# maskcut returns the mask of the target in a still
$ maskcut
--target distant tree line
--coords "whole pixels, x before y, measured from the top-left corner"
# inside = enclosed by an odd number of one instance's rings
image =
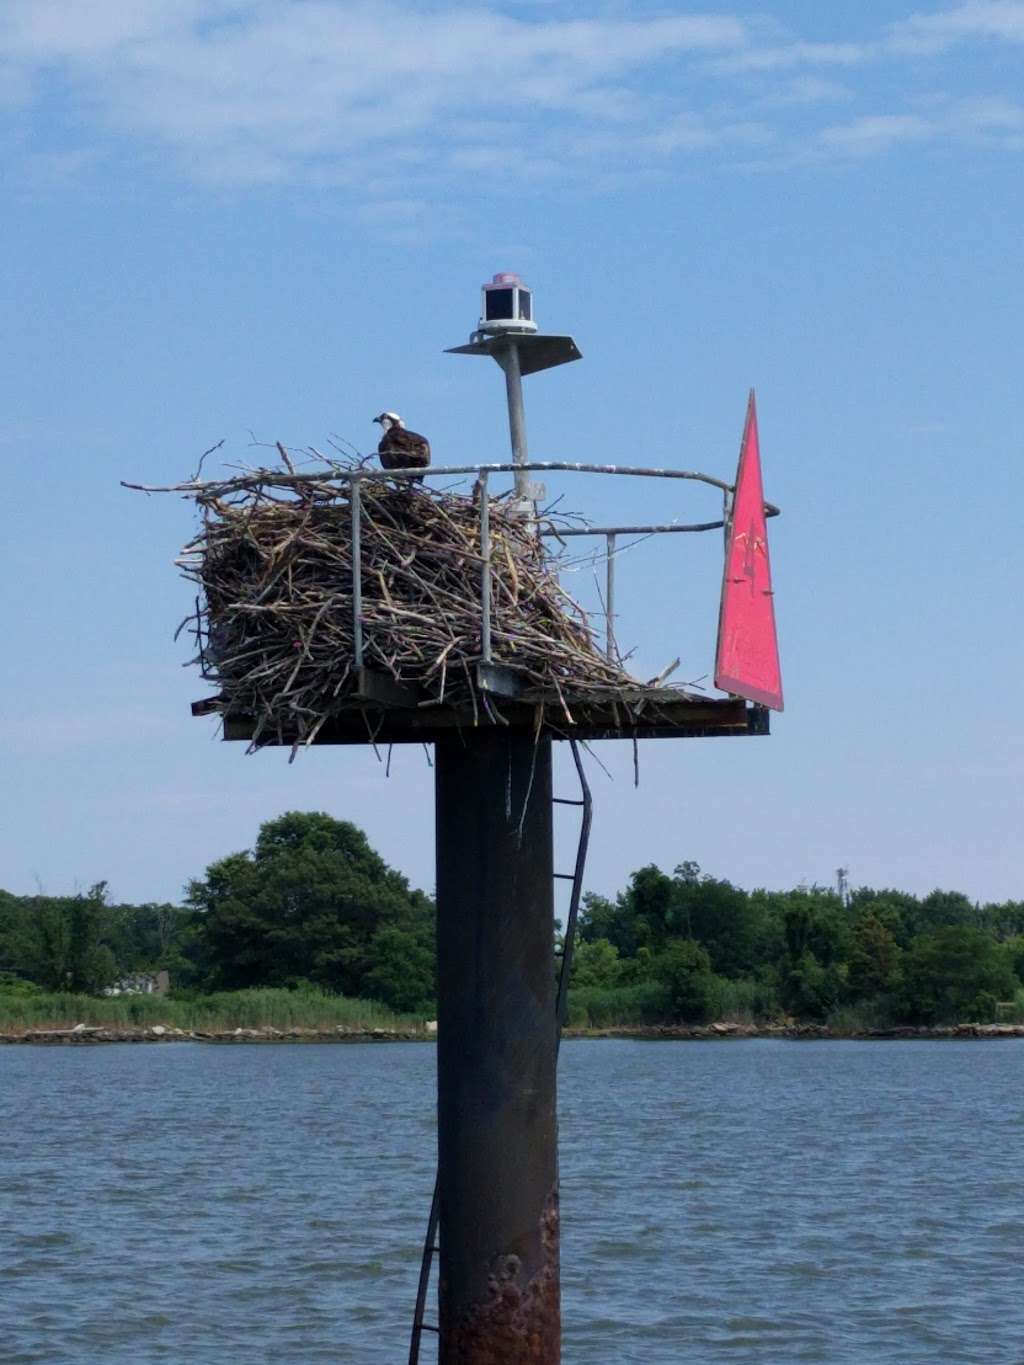
[[[856,1014],[855,1024],[934,1023],[968,1019],[993,1022],[1001,1011],[1014,1018],[1024,1011],[1024,902],[978,905],[959,892],[937,890],[922,898],[895,890],[860,888],[845,907],[836,893],[821,887],[783,892],[745,891],[724,880],[704,875],[695,863],[684,862],[670,875],[651,865],[632,873],[628,887],[613,900],[592,894],[585,897],[574,974],[577,1002],[596,1024],[602,1014],[701,1022],[723,1017],[841,1020],[844,1012]]]
[[[188,914],[172,904],[116,904],[109,902],[106,882],[97,883],[86,892],[68,896],[17,897],[0,889],[0,987],[9,991],[26,982],[47,990],[97,995],[122,976],[164,968],[187,980],[195,975],[190,954],[194,949],[197,929]]]
[[[166,969],[177,992],[204,993],[258,987],[317,987],[348,996],[375,999],[400,1012],[430,1012],[434,1006],[434,902],[384,862],[355,825],[317,813],[289,813],[262,825],[254,849],[218,860],[187,887],[185,906],[111,904],[103,882],[80,895],[16,897],[0,890],[0,989],[24,989],[24,983],[51,990],[98,994],[127,975]]]
[[[684,861],[670,875],[653,866],[640,868],[617,897],[585,896],[572,977],[571,1018],[577,1023],[707,1022],[718,1018],[819,1020],[858,1026],[1024,1017],[1024,902],[977,905],[959,892],[935,891],[921,898],[895,890],[858,889],[847,907],[831,890],[745,891]],[[188,886],[184,906],[111,904],[104,882],[79,895],[19,897],[0,891],[0,989],[100,993],[126,975],[168,969],[176,992],[187,993],[311,985],[337,994],[378,1000],[400,1012],[431,1012],[435,993],[434,904],[382,860],[356,825],[318,813],[291,812],[261,826],[254,848],[222,858]]]

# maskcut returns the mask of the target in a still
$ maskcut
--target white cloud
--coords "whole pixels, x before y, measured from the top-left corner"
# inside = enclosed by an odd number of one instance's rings
[[[857,67],[872,62],[904,56],[938,56],[959,44],[983,41],[1024,43],[1024,0],[965,0],[953,7],[926,14],[913,14],[889,27],[879,38],[867,41],[810,42],[798,39],[764,45],[748,44],[710,60],[710,68],[723,74],[734,74],[783,71],[803,67]]]
[[[944,129],[952,137],[986,146],[1015,151],[1024,147],[1024,106],[1005,98],[983,97],[950,101],[944,115]]]
[[[664,126],[644,139],[644,147],[663,155],[682,150],[693,151],[728,145],[763,146],[774,141],[773,131],[761,123],[754,121],[725,122],[708,120],[699,115],[686,113],[673,116]]]
[[[100,0],[8,0],[0,19],[0,48],[16,98],[27,101],[32,81],[60,82],[106,130],[155,149],[170,149],[190,174],[218,181],[261,182],[300,177],[343,180],[347,168],[429,137],[435,164],[448,151],[465,156],[465,123],[487,112],[514,131],[549,113],[570,119],[629,122],[646,101],[622,85],[653,64],[734,48],[748,42],[747,27],[738,18],[700,14],[663,18],[521,19],[489,9],[322,0],[135,0],[129,5]]]
[[[712,68],[724,74],[751,72],[774,72],[804,66],[851,67],[864,63],[876,50],[875,45],[856,43],[831,43],[796,41],[791,43],[740,51],[714,60]]]
[[[847,84],[810,75],[804,75],[788,80],[763,98],[761,102],[768,107],[803,106],[824,103],[846,102],[854,97],[854,90]]]
[[[915,15],[891,27],[889,45],[892,50],[917,55],[938,55],[957,43],[973,40],[997,40],[1024,43],[1024,2],[1020,0],[967,0],[951,9],[927,15]]]
[[[202,10],[211,7],[202,0],[133,0],[130,5],[109,3],[105,0],[7,0],[0,14],[0,48],[12,56],[47,64],[64,60],[90,60],[123,50],[132,43],[151,41],[199,18]]]
[[[970,130],[981,132],[1019,132],[1024,130],[1024,106],[1005,98],[987,97],[962,99],[955,102],[953,107],[957,115]]]
[[[827,127],[819,133],[817,141],[821,149],[856,157],[873,155],[890,150],[901,144],[929,139],[935,135],[937,130],[933,121],[916,114],[885,114],[860,117],[844,124]]]
[[[648,174],[683,157],[769,147],[792,164],[805,154],[863,157],[929,141],[940,132],[1013,145],[1020,132],[995,93],[982,91],[953,118],[909,107],[900,81],[889,103],[849,121],[822,127],[818,106],[855,99],[868,69],[886,79],[909,54],[939,56],[955,42],[1024,40],[1024,0],[968,0],[931,14],[914,14],[870,40],[780,40],[779,26],[722,13],[640,17],[625,5],[520,3],[510,0],[185,0],[0,0],[0,104],[28,126],[17,135],[36,182],[87,173],[94,157],[127,149],[157,169],[169,160],[183,177],[220,188],[299,183],[409,205],[437,199],[465,180],[584,179],[592,187],[624,173]],[[56,90],[65,119],[63,146],[55,118],[41,120],[33,141],[33,111]],[[382,221],[409,223],[420,211],[390,209]]]
[[[816,145],[819,151],[857,158],[881,154],[901,146],[939,140],[946,142],[977,142],[1014,150],[1024,144],[1024,106],[1003,98],[931,99],[919,112],[869,115],[823,129],[817,136]]]

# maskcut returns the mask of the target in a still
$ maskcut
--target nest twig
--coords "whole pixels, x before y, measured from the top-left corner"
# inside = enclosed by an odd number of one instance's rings
[[[275,733],[309,743],[327,719],[351,707],[354,642],[351,505],[348,480],[304,479],[291,470],[261,470],[214,482],[178,486],[202,508],[203,526],[177,562],[199,589],[195,613],[188,618],[199,645],[197,661],[205,678],[220,688],[219,710],[254,718],[254,743]],[[363,664],[417,690],[421,705],[444,704],[479,714],[473,667],[481,658],[481,597],[480,508],[475,498],[365,478],[360,484]],[[566,696],[615,697],[638,684],[599,650],[587,614],[559,585],[556,561],[528,525],[498,499],[490,502],[492,658],[518,672],[524,687],[556,697],[569,725],[572,719]]]

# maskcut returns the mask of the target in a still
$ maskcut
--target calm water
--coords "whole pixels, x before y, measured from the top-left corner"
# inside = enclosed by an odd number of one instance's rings
[[[568,1042],[561,1067],[565,1361],[570,1365],[838,1362],[1024,1363],[1024,1188],[1024,1043]],[[353,1363],[402,1365],[432,1176],[433,1049],[424,1045],[219,1047],[176,1044],[65,1049],[0,1048],[0,1362],[13,1362]]]

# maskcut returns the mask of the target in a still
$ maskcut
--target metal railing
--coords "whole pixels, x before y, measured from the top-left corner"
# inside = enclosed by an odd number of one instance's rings
[[[492,663],[492,603],[489,477],[492,473],[525,471],[579,473],[699,481],[721,490],[725,503],[722,520],[687,524],[666,523],[644,526],[579,527],[554,526],[538,519],[538,536],[562,539],[581,536],[603,536],[606,542],[605,653],[610,661],[615,659],[615,565],[619,535],[653,535],[704,532],[727,527],[734,485],[701,472],[559,461],[542,461],[519,464],[508,462],[386,470],[331,470],[330,479],[344,479],[350,483],[352,566],[353,650],[355,667],[364,666],[362,567],[361,562],[362,518],[361,485],[365,480],[384,481],[475,475],[480,508],[479,517],[481,571],[481,662]],[[780,508],[765,501],[765,516],[778,516]],[[295,475],[295,483],[315,481],[316,474]]]
[[[651,535],[686,532],[701,532],[723,528],[727,525],[728,505],[721,520],[690,524],[670,524],[642,526],[592,527],[570,528],[556,527],[540,528],[539,535],[562,539],[568,536],[604,536],[606,544],[605,554],[606,578],[604,599],[605,637],[605,653],[610,663],[616,659],[616,643],[614,629],[615,607],[615,571],[617,555],[617,536],[622,535],[639,536],[645,538]],[[727,502],[730,495],[726,492],[725,497]]]

